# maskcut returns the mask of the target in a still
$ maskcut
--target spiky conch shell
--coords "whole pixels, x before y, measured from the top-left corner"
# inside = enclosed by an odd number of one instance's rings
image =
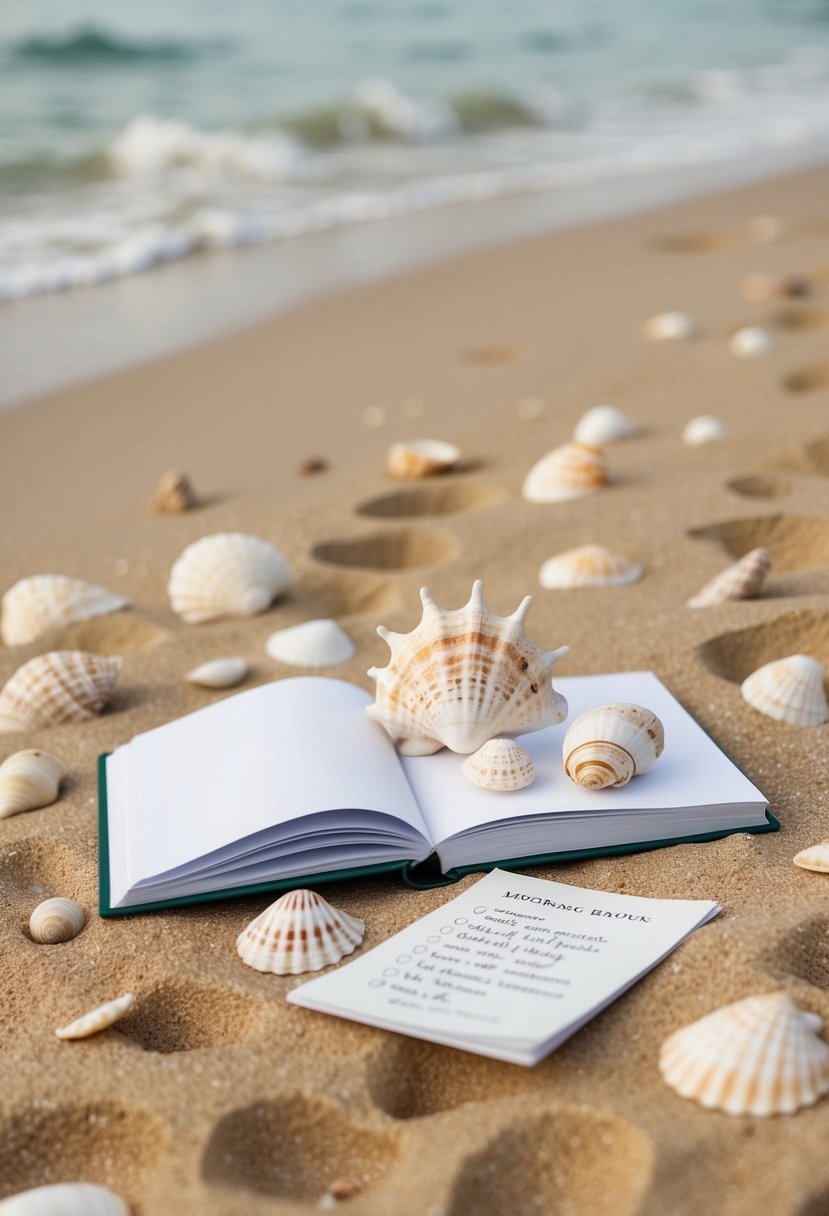
[[[741,685],[741,693],[745,701],[755,709],[776,720],[795,726],[817,726],[829,720],[829,709],[824,688],[824,668],[820,661],[810,656],[797,654],[767,663],[748,676]]]
[[[130,1210],[126,1202],[109,1189],[102,1186],[85,1183],[62,1183],[39,1187],[22,1192],[0,1201],[0,1216],[129,1216]]]
[[[815,872],[824,873],[829,872],[829,841],[824,841],[806,848],[797,853],[793,859],[794,864],[801,868]]]
[[[110,698],[122,666],[122,658],[101,656],[80,651],[54,651],[31,659],[17,670],[0,692],[0,733],[50,726],[67,721],[85,721],[97,715]]]
[[[168,584],[168,593],[173,610],[187,623],[201,623],[225,616],[252,616],[264,611],[290,584],[292,575],[287,562],[273,546],[257,537],[241,533],[219,533],[204,537],[186,547],[172,567]]]
[[[689,606],[695,608],[715,605],[730,601],[755,597],[760,590],[770,567],[770,556],[767,548],[759,547],[750,551],[715,577],[687,602]]]
[[[539,572],[539,583],[546,589],[567,589],[581,587],[594,587],[629,584],[638,580],[642,574],[642,567],[627,558],[600,545],[586,544],[558,554],[544,562]]]
[[[512,739],[496,738],[488,741],[464,761],[461,767],[462,774],[472,783],[487,790],[510,792],[527,787],[533,782],[535,774],[533,761],[525,749]]]
[[[300,667],[313,668],[339,665],[352,657],[357,651],[351,639],[334,620],[320,619],[301,623],[275,632],[266,639],[265,648],[268,655],[277,661]]]
[[[280,897],[246,927],[237,939],[237,952],[246,965],[261,972],[283,975],[315,971],[337,962],[343,957],[352,953],[362,942],[365,930],[364,922],[337,909],[316,893],[307,889],[296,889]]]
[[[13,585],[2,598],[2,617],[0,621],[0,634],[6,645],[13,646],[26,644],[35,640],[50,629],[97,616],[112,613],[125,607],[128,601],[106,589],[81,580],[61,575],[43,574],[22,579]]]
[[[664,746],[664,729],[658,717],[645,707],[624,703],[608,703],[582,714],[568,728],[563,743],[564,771],[575,783],[586,788],[597,789],[623,786],[633,777],[649,771],[662,753]]]
[[[376,699],[367,712],[387,730],[402,754],[429,755],[445,746],[459,754],[471,754],[491,738],[528,733],[561,722],[567,714],[567,701],[553,689],[551,678],[552,665],[568,651],[567,647],[544,652],[524,632],[524,622],[533,598],[528,595],[510,617],[498,617],[483,602],[482,583],[475,581],[469,603],[456,610],[441,609],[426,588],[421,589],[423,613],[420,623],[408,634],[393,633],[380,625],[377,632],[390,646],[391,658],[386,668],[370,668],[368,673],[376,682]]]
[[[60,782],[67,772],[65,764],[59,757],[39,749],[25,749],[6,758],[0,766],[0,819],[8,818],[18,813],[38,809],[52,804],[58,796]]]
[[[77,1040],[87,1038],[108,1028],[127,1014],[135,1006],[135,996],[131,993],[126,993],[121,996],[105,1003],[76,1019],[66,1026],[56,1029],[55,1035],[62,1040]]]
[[[85,921],[84,910],[72,900],[62,897],[54,897],[39,903],[30,915],[29,928],[33,940],[41,944],[57,944],[71,940],[82,931]]]
[[[748,998],[723,1007],[672,1034],[661,1047],[659,1065],[664,1081],[679,1094],[709,1109],[717,1109],[731,1115],[764,1115],[788,1113],[813,1104],[829,1090],[829,1046],[818,1037],[823,1021],[815,1014],[801,1010],[786,993],[778,992]]]
[[[638,429],[635,423],[626,416],[618,407],[611,405],[599,405],[587,411],[579,420],[573,434],[574,442],[592,445],[602,445],[635,435]]]
[[[567,501],[588,495],[606,486],[610,480],[603,450],[596,445],[571,442],[551,450],[530,469],[523,482],[522,495],[528,501],[546,503]]]

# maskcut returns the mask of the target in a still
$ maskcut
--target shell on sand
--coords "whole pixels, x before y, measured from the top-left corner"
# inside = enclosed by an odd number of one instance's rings
[[[608,703],[587,712],[574,720],[566,732],[563,744],[564,770],[574,783],[589,789],[600,789],[625,785],[632,777],[649,771],[662,753],[664,746],[664,729],[658,717],[645,707],[622,703]]]
[[[127,993],[98,1007],[64,1027],[55,1030],[56,1036],[64,1040],[77,1040],[89,1037],[104,1030],[125,1016],[135,1006],[135,998],[133,994]]]
[[[695,608],[714,605],[734,600],[750,598],[758,595],[770,567],[770,556],[767,548],[759,547],[750,551],[715,577],[687,602],[689,606]]]
[[[694,336],[696,332],[696,325],[692,317],[687,313],[679,311],[670,311],[653,316],[645,323],[644,330],[646,337],[654,341],[686,340]]]
[[[812,284],[806,276],[799,274],[773,275],[762,272],[756,272],[746,277],[742,286],[743,295],[748,299],[755,301],[766,301],[777,298],[796,298],[809,295],[812,289]]]
[[[459,463],[461,456],[460,448],[443,441],[431,439],[414,439],[395,443],[390,447],[387,458],[387,471],[391,476],[401,479],[417,479],[448,471]]]
[[[130,1210],[125,1201],[106,1187],[85,1183],[62,1183],[39,1187],[16,1194],[0,1202],[0,1216],[129,1216]]]
[[[539,574],[539,582],[545,589],[565,589],[581,587],[593,587],[628,584],[637,581],[642,575],[642,567],[623,556],[599,545],[588,544],[555,555],[542,564]]]
[[[335,621],[328,619],[318,619],[277,631],[269,636],[264,645],[268,655],[278,661],[296,666],[309,668],[334,666],[347,661],[357,652],[354,643]]]
[[[829,720],[829,708],[824,689],[825,672],[822,662],[810,656],[797,654],[765,664],[745,679],[740,688],[745,701],[754,708],[772,718],[794,726],[817,726]]]
[[[84,911],[78,904],[67,898],[55,897],[46,900],[36,906],[31,914],[29,924],[30,932],[33,939],[40,944],[55,944],[71,940],[79,934],[83,928],[85,921]]]
[[[603,451],[600,447],[590,444],[571,442],[551,450],[530,469],[523,482],[522,495],[528,501],[544,503],[568,501],[588,495],[606,486],[609,481],[609,473]]]
[[[28,577],[17,582],[3,595],[0,637],[9,646],[26,644],[35,640],[50,629],[93,617],[118,611],[128,604],[124,598],[101,587],[76,579],[60,575],[46,574]]]
[[[173,610],[187,623],[200,623],[227,616],[251,616],[264,611],[290,584],[292,575],[288,564],[273,546],[257,537],[241,533],[219,533],[204,537],[186,547],[171,569],[168,586],[168,593]]]
[[[106,657],[79,651],[56,651],[37,656],[18,668],[0,692],[0,733],[50,726],[67,721],[85,721],[97,715],[110,698],[121,670],[121,657]]]
[[[246,927],[237,939],[237,953],[247,966],[262,972],[284,975],[315,971],[335,963],[355,950],[363,940],[365,929],[364,922],[337,909],[316,893],[307,889],[296,889],[280,897]]]
[[[814,1103],[829,1090],[829,1046],[818,1037],[823,1023],[817,1015],[803,1011],[784,992],[777,992],[748,998],[723,1007],[672,1034],[661,1047],[659,1065],[664,1081],[681,1096],[692,1099],[708,1109],[717,1109],[731,1115],[767,1115],[793,1112]]]
[[[476,752],[488,739],[530,732],[562,721],[567,711],[567,701],[554,690],[551,679],[552,666],[569,648],[544,652],[524,632],[524,622],[533,598],[528,595],[510,617],[498,617],[484,604],[481,581],[475,581],[469,603],[456,610],[441,609],[426,588],[421,589],[422,621],[408,634],[393,633],[381,626],[377,630],[392,652],[386,668],[370,668],[368,674],[377,681],[375,703],[367,708],[369,715],[381,724],[403,754],[428,755],[445,746],[462,755]]]
[[[700,446],[706,443],[726,438],[728,433],[724,423],[719,419],[710,415],[702,415],[694,418],[687,423],[682,432],[682,442],[689,446]]]
[[[749,326],[736,331],[732,336],[729,343],[732,353],[739,357],[753,357],[767,353],[774,348],[774,338],[767,330],[758,326]]]
[[[187,682],[208,688],[220,689],[234,686],[242,682],[248,674],[248,664],[242,658],[225,657],[206,662],[188,672],[184,677]]]
[[[614,405],[599,405],[587,411],[578,422],[573,434],[573,440],[578,443],[601,446],[636,434],[638,430],[636,424]]]
[[[809,847],[797,853],[793,859],[794,864],[801,868],[816,872],[829,872],[829,842],[825,841]]]
[[[535,772],[532,758],[517,742],[507,738],[496,738],[490,740],[463,762],[462,773],[472,783],[486,789],[497,791],[514,791],[529,786],[534,780]]]
[[[162,477],[154,497],[150,503],[150,509],[154,512],[160,514],[179,514],[192,509],[199,505],[199,500],[186,474],[176,470],[169,470]]]
[[[53,754],[37,749],[26,749],[9,756],[0,766],[0,819],[8,818],[18,813],[41,808],[52,804],[58,796],[60,782],[67,772],[64,762]]]

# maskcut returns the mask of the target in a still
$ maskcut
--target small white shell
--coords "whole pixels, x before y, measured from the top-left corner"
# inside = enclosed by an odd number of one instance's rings
[[[0,635],[7,646],[20,645],[34,641],[49,629],[120,610],[128,604],[125,599],[105,589],[80,580],[59,575],[45,574],[23,579],[14,584],[3,596]]]
[[[431,439],[413,439],[395,443],[390,447],[387,458],[387,471],[390,475],[400,479],[416,479],[447,471],[457,465],[461,457],[460,449],[454,445],[443,441]]]
[[[794,864],[801,868],[816,872],[829,872],[829,842],[824,841],[800,851],[793,859]]]
[[[174,469],[165,473],[162,477],[155,495],[150,504],[150,509],[159,514],[179,514],[195,508],[198,504],[198,498],[189,480],[185,474]]]
[[[675,340],[688,340],[696,334],[696,325],[693,319],[689,314],[679,311],[671,311],[653,316],[645,323],[644,330],[646,336],[653,341]]]
[[[234,686],[242,682],[247,675],[249,668],[244,659],[228,657],[212,660],[204,663],[188,672],[184,677],[187,682],[208,688],[220,689]]]
[[[464,776],[475,785],[494,791],[513,791],[529,786],[533,782],[535,774],[533,761],[527,752],[512,739],[496,738],[490,740],[463,762],[461,770]]]
[[[55,944],[71,940],[79,934],[84,927],[85,917],[83,909],[72,900],[61,897],[46,899],[36,907],[31,914],[29,924],[30,932],[33,940],[41,944]]]
[[[770,567],[770,557],[767,549],[759,547],[750,551],[715,577],[687,602],[689,606],[695,608],[714,605],[734,600],[752,598],[758,594]]]
[[[554,556],[543,563],[539,573],[540,585],[547,589],[566,589],[580,587],[593,587],[628,584],[637,581],[643,573],[642,567],[603,546],[591,544],[577,547]]]
[[[824,689],[824,667],[820,661],[810,656],[797,654],[765,664],[743,681],[741,691],[744,700],[755,709],[774,719],[796,726],[817,726],[829,720],[829,708]]]
[[[200,623],[226,616],[250,616],[263,612],[290,585],[292,575],[289,566],[274,547],[257,537],[241,533],[219,533],[202,538],[186,547],[171,569],[168,586],[168,593],[173,610],[187,623]]]
[[[730,339],[730,348],[733,354],[739,357],[753,357],[767,353],[774,348],[774,340],[771,334],[763,328],[758,326],[749,326],[736,331]]]
[[[587,411],[578,422],[573,434],[573,440],[578,443],[601,446],[636,434],[639,428],[623,412],[613,405],[599,405]]]
[[[606,486],[610,479],[604,454],[601,448],[593,445],[580,443],[568,443],[552,450],[540,459],[528,472],[523,482],[522,495],[528,501],[544,503],[568,501],[590,494]]]
[[[597,789],[623,786],[634,776],[649,771],[662,753],[664,746],[664,730],[661,722],[650,710],[634,704],[610,703],[584,713],[569,726],[563,742],[564,770],[573,782],[586,788]]]
[[[39,1187],[16,1194],[0,1202],[0,1216],[129,1216],[130,1209],[123,1199],[107,1188],[87,1183],[62,1183]]]
[[[718,418],[708,415],[702,415],[694,418],[687,423],[682,432],[682,442],[689,446],[699,446],[709,442],[724,439],[728,433],[724,423]]]
[[[295,666],[311,668],[335,666],[348,660],[357,652],[351,638],[331,619],[318,619],[277,631],[269,636],[264,646],[269,656],[278,661]]]
[[[110,698],[122,666],[122,658],[101,656],[78,651],[55,651],[33,658],[19,668],[0,691],[0,733],[50,726],[67,721],[84,721],[96,716]]]
[[[57,799],[60,782],[67,772],[66,766],[60,758],[39,749],[26,749],[9,756],[0,766],[0,820],[22,812],[37,809],[50,805]]]
[[[365,929],[363,921],[342,912],[310,889],[298,889],[284,894],[250,923],[237,939],[237,952],[244,963],[258,971],[283,975],[315,971],[337,962],[344,956],[352,953],[363,940]]]
[[[98,1007],[64,1027],[55,1030],[56,1036],[64,1040],[77,1040],[89,1037],[106,1029],[127,1014],[135,1004],[134,994],[127,993]]]

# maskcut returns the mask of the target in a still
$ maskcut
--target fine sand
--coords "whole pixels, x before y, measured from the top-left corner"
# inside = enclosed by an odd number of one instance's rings
[[[829,171],[816,171],[646,215],[511,245],[329,300],[241,336],[0,415],[0,591],[25,575],[53,570],[120,590],[134,607],[0,652],[0,681],[37,652],[70,646],[125,657],[118,693],[100,720],[0,737],[0,757],[36,744],[63,755],[71,771],[57,804],[0,823],[0,1196],[49,1181],[84,1180],[112,1185],[140,1216],[312,1211],[336,1178],[360,1184],[347,1211],[408,1216],[697,1216],[816,1216],[829,1211],[829,1100],[794,1116],[752,1120],[707,1112],[667,1090],[656,1066],[665,1035],[725,1002],[784,986],[803,1006],[829,1018],[829,878],[794,868],[794,852],[829,835],[829,726],[801,730],[766,719],[741,701],[738,682],[761,663],[800,650],[829,663],[829,209]],[[540,877],[646,896],[718,899],[724,914],[534,1070],[497,1063],[293,1008],[282,998],[298,980],[254,974],[235,956],[235,935],[268,901],[264,897],[104,923],[96,914],[96,755],[145,730],[222,696],[184,684],[182,674],[209,657],[239,653],[254,665],[247,685],[295,673],[264,657],[263,641],[276,627],[332,614],[356,640],[358,655],[333,673],[369,685],[366,668],[387,658],[376,624],[406,631],[418,620],[421,582],[448,606],[464,603],[477,576],[493,609],[504,613],[535,592],[528,631],[543,646],[571,645],[560,674],[652,668],[769,798],[782,832],[534,870]],[[295,589],[262,617],[187,627],[172,614],[164,594],[169,567],[188,541],[222,529],[252,532],[276,544],[296,569]],[[613,401],[641,425],[641,435],[608,448],[613,487],[582,501],[543,506],[520,499],[521,478],[537,457],[568,438],[581,412]],[[552,553],[595,540],[644,564],[646,576],[632,587],[542,592],[537,568]],[[393,880],[338,884],[323,893],[367,922],[366,948],[442,903],[447,891],[412,893]],[[731,558],[760,543],[770,548],[773,572],[760,600],[691,611],[685,601]],[[389,442],[418,433],[458,442],[465,456],[459,474],[402,486],[383,473]],[[73,942],[49,948],[28,938],[28,915],[43,894],[70,895],[86,908],[87,926]],[[128,989],[139,1003],[118,1027],[83,1043],[59,1042],[53,1028]],[[186,468],[205,504],[187,515],[154,517],[145,508],[162,471]],[[747,302],[740,282],[755,270],[811,275],[815,292],[804,300]],[[648,343],[641,326],[652,313],[677,308],[696,316],[701,334],[690,342]],[[737,326],[767,324],[778,339],[772,354],[737,360],[726,341]],[[681,444],[681,426],[702,412],[723,418],[730,437],[696,449]],[[758,243],[748,222],[759,213],[780,218],[777,239]],[[329,470],[302,477],[296,467],[308,456],[326,457]]]

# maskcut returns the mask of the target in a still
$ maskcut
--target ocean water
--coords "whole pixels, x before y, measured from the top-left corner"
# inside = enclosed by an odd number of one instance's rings
[[[303,5],[279,0],[150,0],[132,5],[93,0],[2,0],[0,27],[0,301],[101,283],[209,249],[283,241],[306,233],[504,195],[567,190],[662,171],[748,159],[770,166],[797,147],[817,161],[829,153],[829,0],[558,0],[317,0]]]

